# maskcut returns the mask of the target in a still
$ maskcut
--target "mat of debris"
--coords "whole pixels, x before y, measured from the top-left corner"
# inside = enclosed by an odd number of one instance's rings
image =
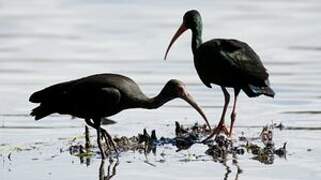
[[[273,130],[279,126],[275,124],[263,127],[259,136],[255,138],[248,138],[243,134],[236,139],[232,139],[223,135],[217,135],[216,137],[204,142],[202,140],[206,138],[210,134],[210,130],[204,125],[200,125],[196,123],[192,126],[188,127],[183,126],[177,122],[175,122],[175,137],[158,137],[155,130],[153,130],[149,133],[145,128],[142,132],[135,136],[129,137],[124,136],[120,137],[114,137],[113,140],[117,148],[118,154],[129,151],[144,153],[156,153],[157,148],[166,145],[171,145],[176,148],[176,152],[188,149],[195,144],[201,144],[207,147],[207,149],[204,153],[210,156],[212,156],[214,161],[223,162],[225,161],[228,155],[237,156],[241,156],[247,154],[251,154],[253,159],[265,164],[272,164],[276,156],[285,158],[287,153],[286,146],[286,142],[280,145],[275,145],[273,139]],[[69,149],[70,154],[83,158],[95,156],[100,153],[96,145],[91,144],[91,140],[88,129],[86,126],[85,144],[76,143],[72,143]],[[114,150],[106,147],[104,151],[111,156],[116,154]]]

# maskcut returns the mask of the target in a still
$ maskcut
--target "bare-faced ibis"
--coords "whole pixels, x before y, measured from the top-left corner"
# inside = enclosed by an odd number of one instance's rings
[[[248,97],[256,97],[262,94],[267,96],[274,97],[275,93],[269,86],[268,74],[259,57],[249,45],[241,41],[232,39],[212,39],[202,44],[202,22],[200,13],[196,10],[191,10],[186,12],[183,18],[183,22],[172,39],[167,49],[164,59],[166,60],[167,55],[172,45],[179,36],[188,29],[190,29],[192,33],[192,50],[194,57],[194,65],[201,80],[207,87],[211,88],[212,83],[221,86],[225,98],[225,102],[222,114],[218,125],[213,132],[207,139],[212,137],[222,131],[223,131],[227,134],[231,135],[236,116],[236,103],[239,92],[243,90]],[[226,112],[230,98],[230,96],[226,88],[234,88],[234,101],[231,116],[231,123],[229,133],[224,122]]]
[[[201,109],[193,99],[186,89],[184,83],[178,80],[173,79],[167,82],[167,83],[158,95],[152,98],[147,97],[140,89],[138,85],[131,79],[125,76],[114,74],[99,74],[57,84],[36,92],[31,95],[29,101],[35,103],[40,103],[40,105],[32,110],[31,115],[35,117],[36,121],[53,113],[66,114],[76,117],[83,118],[87,124],[97,130],[97,143],[101,152],[103,160],[106,156],[105,151],[102,149],[100,137],[102,136],[105,140],[107,146],[111,145],[116,150],[115,146],[111,137],[107,131],[101,127],[101,119],[116,114],[125,109],[136,108],[154,109],[161,106],[167,102],[176,98],[180,98],[184,100],[197,110],[206,122],[208,126],[209,124],[205,115]]]

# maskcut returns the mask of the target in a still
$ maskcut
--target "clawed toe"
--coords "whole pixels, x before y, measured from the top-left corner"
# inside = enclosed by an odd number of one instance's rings
[[[214,136],[216,135],[216,136],[222,132],[226,135],[229,136],[230,136],[230,134],[226,126],[224,125],[226,124],[219,124],[212,132],[209,136],[202,141],[201,142],[203,143],[210,139]]]

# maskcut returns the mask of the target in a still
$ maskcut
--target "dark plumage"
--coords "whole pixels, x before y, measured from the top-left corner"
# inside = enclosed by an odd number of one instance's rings
[[[35,103],[40,103],[40,105],[32,110],[31,115],[35,117],[36,121],[53,113],[68,114],[77,117],[85,119],[87,124],[97,129],[97,137],[100,137],[101,132],[107,143],[114,145],[110,136],[105,130],[100,127],[101,119],[116,114],[124,109],[135,108],[143,108],[152,109],[160,107],[165,103],[175,98],[182,98],[197,110],[208,124],[206,117],[202,111],[187,91],[183,82],[174,79],[167,82],[167,83],[159,94],[152,98],[145,96],[135,82],[129,78],[121,75],[113,74],[98,74],[79,79],[61,83],[51,86],[37,92],[33,93],[30,97],[29,101]],[[106,158],[100,144],[100,138],[97,138],[98,144],[102,153],[103,158]]]
[[[198,47],[194,56],[194,63],[200,78],[207,87],[211,87],[211,83],[226,87],[237,87],[241,89],[250,97],[255,97],[262,94],[273,97],[275,92],[269,87],[268,74],[259,57],[246,43],[237,40],[229,39],[213,39],[202,44]]]
[[[235,110],[237,97],[241,89],[250,97],[256,97],[262,94],[267,96],[274,97],[275,93],[269,86],[268,74],[259,57],[250,46],[243,42],[232,39],[212,39],[202,44],[202,21],[199,12],[195,10],[192,10],[185,13],[182,24],[172,39],[166,51],[165,60],[170,48],[175,41],[182,33],[188,29],[192,30],[192,49],[194,57],[194,64],[198,74],[203,83],[208,87],[211,88],[211,84],[217,84],[221,87],[225,97],[225,103],[219,125],[210,137],[222,130],[227,133],[224,123],[224,119],[230,96],[226,88],[227,87],[234,88],[235,96],[231,118],[231,126],[229,134],[231,134],[236,114]]]

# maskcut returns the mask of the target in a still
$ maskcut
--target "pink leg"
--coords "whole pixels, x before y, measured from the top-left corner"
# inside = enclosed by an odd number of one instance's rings
[[[202,141],[203,142],[204,142],[211,138],[215,135],[220,133],[222,130],[225,134],[229,134],[229,133],[225,125],[225,116],[230,99],[230,96],[226,88],[221,86],[222,90],[224,94],[225,101],[223,110],[220,121],[218,125],[207,138]]]
[[[233,107],[231,115],[231,121],[229,135],[230,137],[232,134],[233,126],[235,121],[236,115],[236,105],[238,94],[239,96],[240,89],[234,89],[234,100]]]

